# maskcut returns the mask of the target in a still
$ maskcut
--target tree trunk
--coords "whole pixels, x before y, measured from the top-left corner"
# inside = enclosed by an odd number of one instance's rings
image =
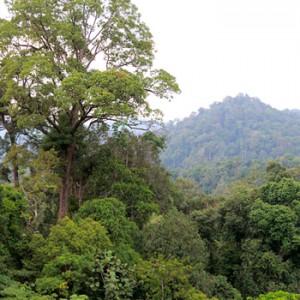
[[[68,146],[66,153],[66,160],[65,167],[62,179],[62,182],[60,194],[60,201],[58,217],[58,223],[66,216],[68,215],[68,204],[69,190],[71,174],[71,170],[73,161],[73,155],[75,150],[75,146],[76,146],[75,140],[73,140]]]
[[[14,165],[13,164],[13,169],[12,171],[13,175],[13,179],[14,187],[18,188],[19,186],[19,170],[18,166]]]
[[[75,196],[78,200],[78,207],[80,207],[82,205],[83,201],[83,196],[86,185],[82,179],[79,179],[79,180],[72,183],[73,187],[73,189],[72,190]]]
[[[14,158],[13,156],[12,167],[12,171],[13,181],[14,187],[18,188],[20,186],[19,181],[19,169],[18,164],[17,166],[15,162],[17,159],[17,155],[15,154]],[[17,146],[16,139],[17,141],[16,134],[9,128],[11,127],[7,126],[6,129],[9,136],[10,140],[11,147],[16,146]]]
[[[79,208],[82,205],[83,201],[83,196],[85,188],[86,185],[84,185],[83,180],[80,180],[78,187],[78,194],[79,204]]]

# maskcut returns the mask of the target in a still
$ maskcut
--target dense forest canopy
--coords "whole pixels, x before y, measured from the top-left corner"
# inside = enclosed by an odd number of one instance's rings
[[[277,161],[269,161],[264,168],[259,167],[245,176],[243,181],[235,181],[228,190],[219,185],[219,195],[207,195],[194,181],[178,176],[175,181],[161,164],[160,157],[167,157],[165,138],[152,132],[143,123],[142,132],[136,134],[136,127],[141,123],[156,121],[159,114],[148,104],[148,95],[153,94],[162,98],[169,98],[179,89],[174,77],[163,70],[154,70],[152,64],[154,51],[151,33],[141,19],[136,7],[128,0],[13,0],[6,2],[11,15],[11,20],[0,20],[0,122],[6,136],[1,137],[0,230],[0,298],[7,300],[22,300],[171,299],[186,300],[225,299],[300,299],[300,172],[296,158],[287,161],[294,164],[292,168]],[[249,160],[267,160],[269,149],[276,156],[286,154],[284,146],[271,139],[276,137],[288,145],[291,155],[297,153],[297,144],[293,139],[297,130],[296,114],[288,112],[284,115],[247,96],[239,96],[238,99],[227,98],[223,104],[214,104],[210,110],[203,110],[178,124],[170,123],[166,128],[178,130],[177,136],[185,145],[182,149],[169,142],[169,157],[173,167],[190,167],[197,162],[219,163],[225,174],[236,173],[236,164],[228,162],[227,157]],[[201,147],[197,155],[193,157],[193,145]],[[94,68],[99,59],[103,60],[102,68]],[[207,169],[200,174],[207,176],[211,165],[204,165]],[[274,122],[268,127],[267,114]],[[290,131],[283,131],[284,123]]]
[[[242,178],[247,173],[256,169],[263,170],[266,162],[270,160],[280,158],[288,166],[296,165],[299,161],[300,145],[300,124],[299,113],[296,109],[292,111],[286,110],[280,111],[265,104],[258,99],[242,94],[235,97],[226,97],[223,101],[212,104],[209,109],[200,109],[189,117],[182,120],[169,122],[166,126],[167,148],[161,156],[163,164],[175,173],[196,180],[205,191],[211,192],[217,189],[220,184],[225,183]]]

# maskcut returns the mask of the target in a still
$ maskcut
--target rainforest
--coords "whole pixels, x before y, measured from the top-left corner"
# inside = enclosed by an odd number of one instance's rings
[[[165,70],[153,68],[154,42],[150,30],[142,20],[137,8],[130,0],[20,0],[6,2],[11,19],[0,19],[0,155],[0,295],[2,299],[62,300],[113,299],[249,299],[300,299],[300,135],[299,111],[279,111],[245,94],[227,98],[182,120],[162,123],[161,112],[151,107],[149,98],[154,97],[163,101],[171,99],[180,89],[174,76]]]

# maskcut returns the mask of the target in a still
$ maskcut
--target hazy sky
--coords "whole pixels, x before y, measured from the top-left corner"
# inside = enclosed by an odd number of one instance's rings
[[[160,107],[164,111],[165,119],[181,118],[202,107],[207,107],[215,101],[220,101],[226,96],[234,96],[241,92],[260,99],[276,108],[300,108],[300,0],[144,0],[132,0],[139,8],[143,19],[153,33],[157,51],[155,63],[157,67],[166,69],[175,76],[182,90],[181,94],[175,97],[171,103],[160,100],[152,100],[153,104]],[[3,7],[4,0],[0,0],[1,17],[5,13]]]
[[[187,0],[183,1],[165,0],[133,0],[139,8],[145,21],[152,31],[158,52],[156,61],[157,65],[166,69],[176,76],[182,90],[181,95],[175,97],[171,104],[163,105],[166,118],[182,117],[187,115],[201,107],[208,107],[212,102],[220,101],[227,95],[234,96],[241,92],[260,99],[264,102],[280,109],[289,108],[300,108],[300,0]]]

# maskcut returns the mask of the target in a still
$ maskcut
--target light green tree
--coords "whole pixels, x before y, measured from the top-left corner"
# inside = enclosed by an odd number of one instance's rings
[[[85,294],[89,289],[86,285],[95,265],[95,258],[111,248],[111,243],[107,235],[106,229],[99,223],[90,218],[84,219],[80,219],[77,223],[66,217],[57,225],[52,227],[49,236],[45,238],[40,234],[34,234],[29,246],[32,253],[31,257],[25,262],[26,267],[33,272],[36,276],[35,286],[38,293],[45,295],[50,295],[55,293],[63,297],[70,296],[75,293],[80,293]]]
[[[28,228],[32,232],[36,232],[40,230],[44,232],[47,231],[40,227],[44,221],[45,210],[51,211],[53,215],[57,207],[53,198],[57,197],[60,185],[60,179],[58,175],[54,170],[59,166],[60,162],[56,152],[52,149],[48,151],[44,151],[43,149],[39,149],[36,154],[34,151],[30,151],[23,145],[16,146],[16,145],[11,148],[4,161],[6,165],[13,161],[18,167],[19,172],[18,177],[19,187],[29,205],[30,217],[28,220]]]
[[[300,298],[300,294],[291,293],[282,291],[278,291],[276,292],[271,292],[267,294],[263,295],[264,294],[259,295],[259,297],[255,298],[248,297],[247,300],[299,300]]]
[[[174,78],[164,70],[153,70],[152,65],[154,54],[152,37],[148,28],[141,20],[137,8],[128,0],[105,0],[101,1],[81,0],[29,0],[6,1],[11,15],[11,20],[1,20],[0,29],[0,41],[1,75],[6,87],[4,97],[12,112],[17,112],[17,125],[31,127],[49,137],[60,150],[64,162],[61,174],[61,186],[58,219],[60,220],[68,214],[68,201],[72,164],[77,147],[77,140],[81,139],[82,127],[94,122],[117,121],[134,124],[136,119],[153,117],[156,112],[151,109],[147,100],[147,95],[152,92],[159,97],[171,97],[171,93],[179,90]]]
[[[186,266],[181,262],[176,259],[165,260],[161,255],[156,258],[149,261],[141,261],[136,267],[136,273],[138,281],[138,284],[135,295],[136,299],[151,299],[155,300],[164,299],[180,299],[195,300],[208,299],[205,294],[193,287],[190,282],[189,279],[192,267],[190,266]]]

